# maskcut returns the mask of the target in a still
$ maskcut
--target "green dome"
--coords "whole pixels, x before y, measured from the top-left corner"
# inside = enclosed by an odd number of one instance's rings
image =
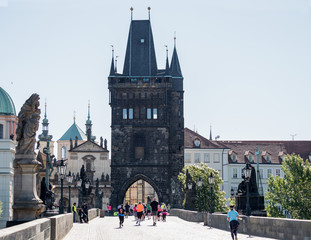
[[[12,115],[16,116],[16,113],[15,106],[11,98],[7,92],[2,88],[0,86],[0,115]]]

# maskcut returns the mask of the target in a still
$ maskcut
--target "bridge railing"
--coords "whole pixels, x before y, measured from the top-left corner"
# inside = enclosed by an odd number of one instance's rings
[[[260,217],[252,216],[248,217],[242,215],[241,218],[239,228],[239,232],[247,234],[256,236],[273,238],[280,239],[311,240],[311,220],[306,220],[288,219],[282,218]],[[204,222],[204,225],[228,231],[230,231],[229,223],[228,223],[226,214],[216,213],[211,214],[205,212],[203,213],[181,209],[171,209],[171,216],[177,216],[187,221],[200,222]]]

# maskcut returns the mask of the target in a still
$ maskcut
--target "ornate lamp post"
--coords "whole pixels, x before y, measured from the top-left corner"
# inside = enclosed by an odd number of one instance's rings
[[[58,167],[58,171],[61,181],[61,197],[59,210],[59,214],[63,214],[64,212],[63,195],[63,181],[65,177],[66,173],[66,167],[68,167],[64,164],[64,160],[62,158],[61,163]]]
[[[211,190],[211,197],[210,210],[211,215],[214,211],[213,208],[213,193],[214,177],[212,171],[208,179],[209,181],[209,183],[211,187],[210,186]]]
[[[200,213],[202,209],[201,208],[201,191],[202,181],[200,177],[199,178],[197,183],[199,194],[199,211]]]
[[[231,199],[233,199],[234,193],[234,191],[232,187],[231,189]]]
[[[70,170],[68,176],[67,174],[67,179],[69,191],[69,199],[67,212],[70,213],[71,213],[71,184],[73,180],[73,175],[72,177]]]
[[[246,212],[246,216],[250,216],[251,214],[250,202],[249,195],[249,184],[251,176],[251,170],[250,165],[251,164],[247,163],[245,169],[245,180],[247,184],[247,195]]]

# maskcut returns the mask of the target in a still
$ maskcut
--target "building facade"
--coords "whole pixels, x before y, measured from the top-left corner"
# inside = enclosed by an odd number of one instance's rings
[[[239,186],[243,179],[246,163],[250,163],[256,170],[257,181],[259,193],[264,195],[268,188],[267,181],[270,175],[284,177],[284,173],[281,169],[282,162],[287,154],[298,154],[304,159],[311,159],[311,141],[222,141],[208,140],[196,132],[192,131],[185,127],[185,165],[193,164],[198,165],[204,163],[215,170],[219,171],[221,177],[224,182],[222,187],[226,194],[226,198],[231,198],[231,189],[233,189],[233,193],[236,194]]]
[[[111,132],[111,180],[113,190],[110,203],[115,207],[124,201],[128,189],[137,181],[142,180],[150,184],[161,201],[169,202],[173,200],[175,194],[179,194],[177,176],[184,164],[183,147],[184,143],[183,80],[175,44],[171,63],[166,59],[166,69],[159,69],[157,65],[150,19],[146,20],[131,20],[124,64],[123,73],[117,73],[114,64],[114,56],[112,60],[111,69],[108,79],[108,85],[110,97],[110,103],[112,115]]]
[[[14,104],[10,96],[4,89],[0,87],[0,200],[2,203],[2,215],[0,218],[0,228],[4,228],[6,226],[6,222],[13,220],[13,207],[14,180],[14,176],[13,161],[15,157],[15,148],[16,144],[15,137],[15,132],[17,125],[18,120],[16,116],[16,112]]]

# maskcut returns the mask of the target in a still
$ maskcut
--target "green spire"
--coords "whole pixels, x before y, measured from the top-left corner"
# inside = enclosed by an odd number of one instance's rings
[[[51,141],[52,137],[52,135],[48,135],[48,127],[49,123],[47,117],[47,104],[45,101],[45,111],[44,118],[42,122],[42,134],[39,135],[39,140],[42,141]]]

